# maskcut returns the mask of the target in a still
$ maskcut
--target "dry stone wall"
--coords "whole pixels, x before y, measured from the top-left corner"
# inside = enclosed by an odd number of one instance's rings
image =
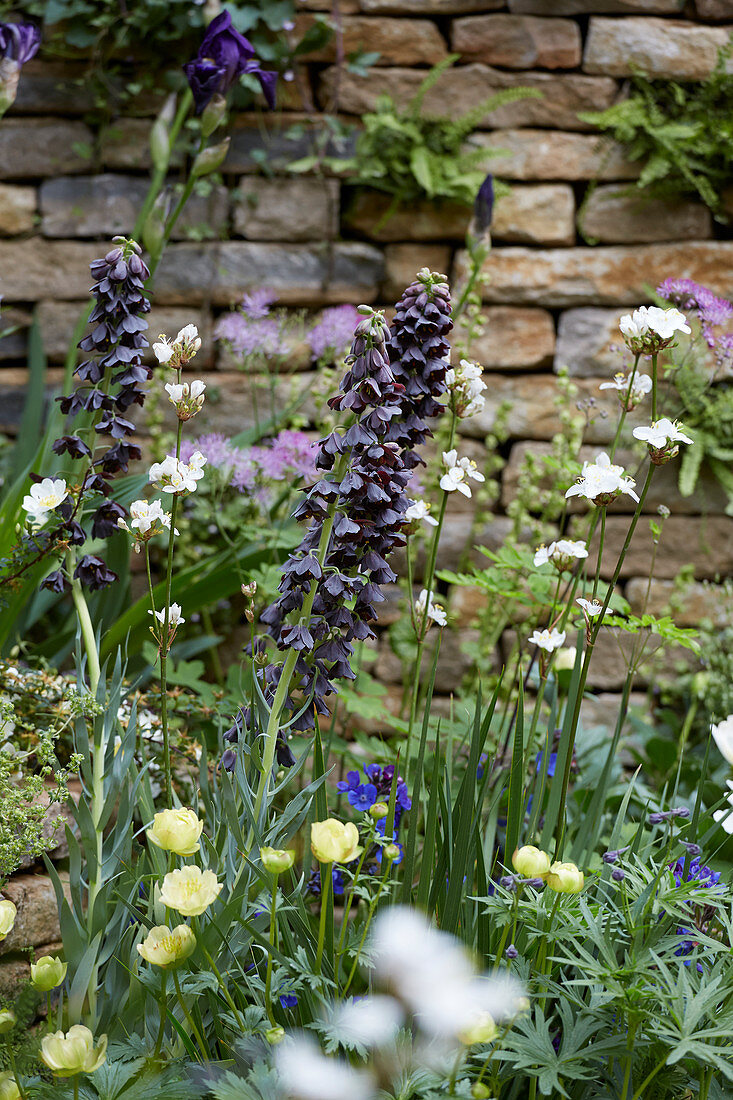
[[[291,136],[293,122],[307,130],[317,112],[329,109],[354,126],[384,91],[403,102],[415,92],[429,67],[454,52],[460,56],[426,97],[426,110],[457,115],[501,88],[531,87],[543,95],[502,106],[484,117],[472,141],[487,150],[486,168],[511,183],[511,193],[497,202],[484,297],[486,326],[471,351],[488,370],[488,400],[483,414],[462,424],[465,450],[481,461],[501,403],[512,401],[498,513],[476,518],[468,507],[452,512],[441,564],[452,567],[480,558],[474,545],[500,546],[511,525],[505,511],[515,495],[523,456],[546,453],[559,426],[555,374],[566,366],[580,391],[614,414],[613,398],[598,392],[598,384],[619,366],[613,347],[620,312],[648,300],[648,287],[673,274],[698,279],[725,296],[733,295],[733,242],[730,231],[714,223],[707,209],[695,201],[642,205],[622,189],[640,173],[621,148],[599,138],[577,113],[606,108],[624,94],[624,80],[637,71],[695,81],[709,75],[733,27],[733,0],[338,0],[299,0],[299,30],[318,14],[338,6],[345,54],[362,48],[380,55],[367,77],[336,67],[334,44],[304,60],[296,81],[281,84],[284,107],[277,116],[236,116],[222,184],[191,203],[158,270],[151,331],[171,331],[193,319],[205,335],[202,366],[211,372],[209,387],[221,400],[208,406],[201,425],[230,433],[242,429],[251,414],[251,383],[211,338],[213,320],[251,287],[268,286],[285,304],[313,309],[339,302],[390,304],[424,264],[459,279],[464,273],[467,211],[456,205],[421,203],[382,222],[388,200],[376,193],[355,193],[347,181],[286,174],[286,163],[309,152],[307,136]],[[88,264],[113,233],[130,233],[146,187],[150,158],[148,142],[155,104],[143,102],[102,129],[90,123],[92,104],[79,67],[35,60],[24,69],[17,104],[0,128],[0,288],[14,334],[0,342],[0,432],[17,428],[25,380],[26,331],[33,311],[37,312],[54,383],[89,283]],[[689,564],[698,580],[732,572],[733,523],[718,485],[706,480],[693,500],[679,498],[672,476],[664,475],[652,504],[667,503],[674,510],[659,558],[653,601],[659,609],[680,565]],[[628,597],[639,607],[649,548],[641,527],[623,573]],[[456,639],[445,647],[438,683],[450,690],[469,663]],[[476,593],[456,592],[450,597],[458,625],[469,630],[481,601]],[[687,598],[687,622],[707,613],[711,604],[698,584]],[[608,519],[609,562],[627,523],[621,513]],[[597,418],[587,438],[592,445],[609,443],[610,422]],[[382,638],[376,666],[388,682],[395,667]],[[587,234],[599,243],[590,247],[577,230],[582,203]],[[260,172],[263,155],[271,171]]]

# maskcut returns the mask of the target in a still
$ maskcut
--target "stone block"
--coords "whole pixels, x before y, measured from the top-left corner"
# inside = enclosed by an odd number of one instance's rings
[[[648,514],[655,513],[660,504],[669,507],[675,516],[697,516],[701,512],[715,516],[722,513],[727,503],[727,498],[719,483],[708,471],[703,471],[695,496],[682,498],[677,487],[678,463],[672,462],[656,471],[643,509]],[[551,443],[523,441],[513,446],[502,476],[502,506],[506,508],[516,495],[519,477],[527,455],[540,459],[551,454]],[[617,452],[616,459],[639,484],[645,475],[646,467],[640,467],[640,451],[623,448]],[[578,474],[584,461],[594,461],[600,450],[609,446],[607,442],[603,444],[584,444],[580,449],[578,461]],[[609,514],[633,513],[636,504],[628,495],[623,495],[609,508]],[[586,514],[593,506],[581,500],[570,500],[568,512]],[[549,476],[540,483],[543,488],[550,488],[555,477]],[[648,423],[648,419],[637,417],[639,421]],[[570,483],[561,487],[563,493]]]
[[[130,235],[148,190],[148,181],[138,177],[103,174],[102,175],[67,178],[62,177],[44,181],[40,189],[40,201],[43,235],[47,237],[110,237],[117,234]],[[210,237],[219,237],[226,228],[228,212],[228,191],[222,186],[214,186],[207,196],[193,194],[174,229],[173,238],[186,238],[191,232]]]
[[[24,240],[0,241],[0,290],[6,302],[22,301],[27,302],[45,298],[70,300],[87,298],[90,284],[89,263],[99,256],[100,244],[64,241],[50,241],[35,237]],[[6,128],[7,122],[0,131]]]
[[[673,14],[680,13],[684,7],[686,0],[508,0],[509,10],[515,13],[522,13],[558,16],[562,15],[611,14]]]
[[[733,5],[730,0],[695,0],[695,5],[698,16],[702,19],[713,21],[719,21],[730,20],[733,16]]]
[[[433,66],[447,56],[446,43],[435,22],[429,19],[377,18],[343,15],[341,21],[341,28],[344,56],[368,51],[380,54],[375,65]],[[334,35],[324,48],[301,56],[307,61],[333,63],[336,59],[336,43]],[[295,35],[298,39],[312,23],[314,18],[301,15],[296,21]]]
[[[16,435],[20,426],[27,395],[28,377],[26,368],[4,367],[0,372],[0,432]],[[53,401],[54,396],[60,393],[63,380],[63,370],[51,369],[46,374],[45,412],[47,412]]]
[[[231,241],[216,245],[181,244],[170,246],[163,255],[156,277],[156,299],[163,304],[184,304],[210,301],[217,305],[228,305],[240,299],[245,290],[265,286],[271,289],[283,304],[316,304],[375,300],[384,272],[382,253],[370,245],[358,243],[341,243],[331,246],[269,244]]]
[[[27,351],[27,329],[31,322],[31,314],[24,310],[13,308],[4,308],[0,314],[0,360],[24,359]]]
[[[492,251],[484,266],[491,283],[481,288],[485,302],[558,307],[589,305],[637,305],[649,301],[647,288],[655,286],[672,273],[703,283],[719,295],[730,297],[733,286],[733,241],[704,241],[632,246],[607,246],[545,250],[508,247]],[[467,269],[465,252],[458,252],[454,276],[464,278]]]
[[[459,512],[451,501],[438,548],[437,568],[455,571],[471,564],[486,566],[486,557],[476,548],[481,547],[492,550],[500,549],[513,530],[512,520],[505,516],[485,516],[479,521],[469,512]],[[421,540],[416,546],[413,558],[413,575],[416,583],[422,580],[426,563],[425,542]],[[402,575],[406,575],[406,565],[404,551],[397,551],[394,556],[393,567]]]
[[[479,124],[480,127],[547,127],[551,129],[587,130],[592,127],[578,119],[579,112],[603,110],[614,102],[619,87],[611,77],[576,74],[553,74],[545,72],[508,72],[477,63],[447,69],[425,96],[424,109],[426,113],[458,117],[496,93],[509,88],[530,88],[540,93],[540,98],[525,98],[496,108],[486,114]],[[321,103],[330,102],[338,79],[339,108],[346,113],[360,115],[374,110],[379,95],[388,94],[399,104],[404,104],[415,95],[425,75],[418,70],[396,67],[380,69],[378,80],[330,68],[323,72],[320,95]]]
[[[504,6],[504,0],[360,0],[360,7],[363,12],[373,14],[383,14],[428,15],[433,16],[462,14],[472,12],[482,12],[500,8]]]
[[[733,570],[733,518],[720,515],[702,517],[673,515],[666,520],[654,568],[654,577],[673,580],[683,565],[691,565],[697,579],[729,575]],[[649,575],[653,546],[647,523],[640,522],[637,526],[620,573],[622,579]],[[601,572],[604,579],[611,579],[629,528],[629,517],[609,515],[606,524],[606,534]],[[586,529],[579,517],[574,518],[570,528],[574,531]],[[598,530],[590,547],[591,559],[597,554]]]
[[[621,701],[620,695],[600,691],[592,694],[586,694],[581,705],[580,720],[580,726],[582,730],[605,731],[605,738],[609,743],[614,733]],[[646,694],[642,692],[632,691],[629,698],[629,712],[637,712],[642,711],[649,715],[649,706]],[[624,728],[628,735],[628,715]]]
[[[447,273],[450,265],[450,250],[448,246],[436,245],[389,244],[385,250],[385,282],[382,288],[382,298],[394,302],[399,298],[405,289],[414,279],[416,274],[421,268],[426,267],[433,271]]]
[[[558,246],[574,244],[576,239],[574,222],[575,210],[575,201],[572,188],[566,184],[541,184],[524,186],[513,186],[510,193],[496,200],[491,229],[492,237],[497,240],[527,244],[541,244]]]
[[[13,236],[28,232],[33,229],[35,223],[36,207],[36,193],[35,188],[0,184],[0,236]]]
[[[543,68],[552,69],[573,68],[581,64],[582,46],[579,24],[569,19],[553,19],[505,14],[471,16],[454,20],[452,28],[451,50],[471,59],[502,67],[521,69]]]
[[[30,119],[5,119],[0,130],[0,179],[22,179],[83,172],[89,168],[93,138],[91,130],[83,122],[34,118]]]
[[[202,339],[202,346],[195,359],[192,370],[213,366],[215,349],[211,333],[211,315],[207,309],[187,307],[161,307],[156,305],[146,317],[148,324],[147,337],[151,345],[160,333],[173,336],[188,323],[196,324]],[[45,354],[50,362],[63,362],[65,358],[76,324],[82,311],[86,309],[87,302],[64,302],[45,300],[38,303],[38,317]],[[151,347],[145,350],[144,361],[153,364],[155,360]]]
[[[16,921],[12,930],[0,944],[0,955],[28,947],[38,947],[60,940],[60,931],[55,892],[50,877],[43,875],[19,874],[10,879],[3,888],[3,895],[15,904],[17,911]]]
[[[269,173],[276,172],[286,173],[289,163],[313,154],[316,140],[324,139],[324,157],[346,157],[353,156],[357,136],[353,133],[337,141],[327,135],[320,133],[318,124],[314,125],[312,117],[294,113],[277,115],[278,123],[264,131],[257,116],[243,114],[236,116],[231,133],[231,143],[225,166],[227,172],[261,173],[265,164]]]
[[[551,362],[555,345],[555,333],[552,315],[544,310],[498,306],[485,309],[482,313],[482,331],[475,336],[468,349],[468,357],[480,363],[488,370],[529,370],[547,366]]]
[[[640,173],[640,164],[630,162],[622,146],[605,137],[548,130],[524,129],[496,130],[490,134],[474,133],[469,141],[472,146],[487,148],[485,167],[499,177],[510,180],[627,180],[636,178]]]
[[[705,619],[720,629],[729,627],[733,621],[733,597],[727,589],[696,580],[681,587],[676,581],[653,579],[649,587],[647,578],[638,577],[628,580],[625,595],[634,614],[640,615],[645,612],[660,617],[670,614],[679,627],[698,627]]]
[[[485,590],[478,586],[466,585],[452,585],[449,591],[448,604],[449,623],[455,628],[461,630],[467,627],[476,626],[479,616],[489,608],[491,600],[495,608],[500,597],[495,595],[491,596]],[[512,603],[511,616],[513,622],[524,622],[532,613],[531,604],[524,605],[518,602]],[[489,565],[488,561],[484,561],[484,565]]]
[[[120,118],[110,125],[100,133],[100,161],[106,168],[127,170],[132,169],[147,170],[153,166],[150,151],[150,133],[154,120],[142,118]],[[174,149],[170,162],[172,167],[179,167],[183,162],[183,156],[180,149]]]
[[[584,72],[618,76],[631,76],[640,71],[651,77],[675,80],[702,80],[709,76],[717,64],[719,52],[729,41],[728,28],[704,26],[687,21],[642,17],[631,17],[619,20],[592,16],[584,51],[583,68]]]
[[[594,307],[583,307],[564,311],[559,319],[554,361],[555,372],[565,367],[572,377],[611,377],[624,366],[624,357],[628,355],[619,330],[619,318],[629,311],[625,309],[606,309]]]
[[[641,193],[622,193],[616,185],[599,186],[593,191],[578,218],[579,230],[593,243],[627,243],[632,244],[662,241],[698,240],[711,237],[713,228],[712,213],[703,203],[690,200],[677,200],[649,199]]]
[[[42,115],[82,116],[95,108],[94,93],[87,78],[87,65],[72,65],[50,61],[45,56],[42,61],[37,58],[24,65],[15,101],[11,109],[10,117],[17,114]]]
[[[350,196],[343,220],[350,230],[369,239],[382,242],[403,241],[415,241],[464,240],[471,216],[471,208],[463,204],[427,200],[399,206],[387,217],[392,204],[391,196],[372,190],[358,190]]]
[[[338,232],[339,210],[339,185],[337,181],[314,178],[277,179],[245,176],[240,182],[239,188],[242,197],[235,206],[234,219],[235,233],[252,240],[293,241],[320,241],[335,237]]]
[[[296,10],[314,11],[323,12],[331,12],[332,8],[332,0],[295,0],[295,6]],[[339,10],[343,15],[352,14],[358,14],[361,9],[360,0],[339,0]]]

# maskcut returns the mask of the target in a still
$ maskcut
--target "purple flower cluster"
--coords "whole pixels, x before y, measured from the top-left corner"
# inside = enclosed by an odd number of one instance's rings
[[[245,358],[257,356],[267,359],[285,358],[293,353],[293,345],[283,330],[283,326],[277,318],[269,316],[263,306],[254,312],[237,311],[221,316],[214,327],[214,338],[229,344],[233,352]]]
[[[58,399],[63,413],[72,418],[82,411],[92,415],[96,434],[112,438],[100,455],[78,434],[68,434],[57,439],[53,446],[54,453],[85,461],[87,467],[76,502],[66,501],[56,510],[64,521],[57,533],[75,545],[83,545],[87,537],[79,522],[81,506],[90,498],[110,498],[112,491],[109,481],[117,473],[127,473],[130,461],[141,458],[141,448],[128,440],[136,428],[126,415],[132,404],[142,405],[146,396],[140,385],[151,376],[151,369],[142,364],[142,351],[149,343],[143,334],[148,326],[144,316],[151,308],[143,289],[150,272],[141,257],[141,249],[134,241],[118,237],[114,248],[89,266],[95,281],[91,291],[97,301],[90,315],[90,330],[77,346],[91,357],[81,363],[75,372],[81,383],[71,394]],[[78,564],[74,574],[88,589],[99,590],[118,578],[97,555],[86,554]],[[93,518],[91,532],[93,538],[105,538],[119,531],[117,520],[126,514],[123,507],[111,500],[105,499],[98,503]],[[56,592],[63,591],[67,581],[58,569],[45,579],[42,586]]]
[[[709,348],[714,351],[718,369],[729,364],[733,358],[733,334],[729,332],[715,334],[713,329],[727,324],[733,317],[733,304],[728,300],[718,297],[709,289],[688,278],[667,278],[657,288],[657,294],[689,314],[694,313],[700,325],[703,336]]]
[[[274,110],[277,72],[262,70],[250,42],[233,27],[230,12],[224,11],[209,24],[195,58],[185,64],[183,68],[193,95],[197,114],[201,113],[215,95],[224,96],[242,74],[249,73],[257,77],[269,107]]]
[[[336,788],[347,794],[347,799],[352,807],[362,812],[366,812],[377,802],[389,803],[395,776],[395,767],[390,765],[383,768],[376,764],[369,764],[364,767],[365,783],[358,771],[348,771],[346,780],[339,781]],[[396,782],[395,821],[395,832],[399,827],[402,813],[411,808],[411,801],[406,783],[402,777],[398,776]]]
[[[323,310],[320,321],[310,330],[307,337],[314,359],[331,362],[341,356],[350,343],[354,330],[361,319],[358,311],[351,305],[341,305],[327,308]]]
[[[186,463],[197,449],[207,460],[207,465],[218,469],[231,487],[242,493],[253,494],[265,505],[270,501],[265,482],[302,479],[308,481],[316,475],[314,445],[305,433],[292,430],[283,430],[264,445],[245,447],[236,447],[223,434],[217,433],[206,434],[192,441],[183,441],[181,449],[181,459]]]
[[[396,381],[404,387],[400,415],[393,418],[387,430],[386,441],[397,444],[403,452],[404,465],[411,469],[422,462],[415,449],[432,434],[427,421],[441,414],[444,407],[436,398],[446,392],[445,373],[449,365],[450,346],[446,339],[452,328],[450,292],[445,276],[425,269],[420,270],[415,280],[406,290],[397,304],[387,345],[389,359]]]
[[[709,866],[702,864],[701,859],[697,857],[691,860],[686,877],[684,873],[685,858],[681,858],[669,866],[678,888],[686,882],[696,882],[701,889],[711,890],[719,886],[721,873],[712,870]],[[697,929],[704,930],[715,911],[706,905],[694,907],[694,923],[696,927],[690,928],[682,926],[677,928],[677,935],[682,937],[679,947],[674,952],[676,956],[686,956],[692,954],[698,944],[695,937]],[[695,967],[699,973],[703,972],[703,964],[699,961]],[[685,960],[685,965],[690,966],[690,960]]]

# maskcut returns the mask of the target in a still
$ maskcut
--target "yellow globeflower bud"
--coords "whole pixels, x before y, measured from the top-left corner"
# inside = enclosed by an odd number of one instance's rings
[[[295,853],[291,850],[280,850],[265,846],[260,848],[260,855],[262,863],[265,869],[274,875],[278,875],[288,870],[293,866],[295,859]]]
[[[12,1030],[16,1023],[16,1017],[14,1012],[10,1009],[2,1009],[0,1012],[0,1034],[6,1033]]]
[[[216,898],[224,885],[217,882],[214,871],[208,870],[202,871],[198,866],[188,865],[165,874],[159,900],[167,907],[175,910],[185,916],[200,916]]]
[[[7,936],[14,926],[17,910],[13,902],[4,899],[0,901],[0,940],[2,940]]]
[[[5,1071],[0,1073],[0,1100],[20,1100],[21,1094],[14,1076],[10,1071]]]
[[[153,927],[144,941],[136,947],[138,952],[147,962],[165,969],[175,967],[189,957],[195,949],[197,940],[192,930],[188,925],[180,925],[170,931],[166,926]]]
[[[549,872],[551,860],[548,854],[534,846],[526,845],[514,851],[512,858],[512,865],[517,873],[527,878],[542,878]]]
[[[76,1024],[72,1026],[66,1034],[61,1030],[46,1036],[42,1039],[40,1058],[57,1077],[71,1077],[81,1073],[93,1073],[106,1061],[107,1035],[99,1036],[99,1044],[95,1049],[93,1033],[83,1025]]]
[[[171,851],[181,856],[196,854],[200,849],[199,839],[203,829],[203,823],[192,809],[167,809],[155,814],[152,827],[147,832],[148,839],[162,849]]]
[[[311,827],[311,849],[313,854],[320,863],[346,863],[350,862],[359,856],[363,849],[358,845],[359,837],[358,830],[355,824],[351,823],[344,824],[333,818],[329,818],[321,822],[314,822]]]
[[[369,810],[369,815],[375,820],[380,820],[387,817],[389,812],[389,806],[384,802],[377,802],[373,804]]]
[[[265,1039],[270,1045],[274,1046],[280,1043],[285,1037],[285,1029],[279,1026],[274,1026],[265,1031]]]
[[[393,862],[399,859],[401,853],[399,846],[393,843],[389,843],[383,848],[382,852],[384,859],[390,862]]]
[[[476,1100],[491,1100],[491,1093],[489,1088],[481,1082],[475,1082],[471,1089],[471,1096]]]
[[[549,888],[560,893],[579,893],[584,887],[584,875],[573,862],[554,862],[550,868],[545,880]]]
[[[487,1043],[492,1041],[498,1033],[498,1029],[492,1016],[487,1012],[483,1012],[467,1027],[459,1033],[458,1038],[463,1045],[468,1046],[480,1043]]]
[[[57,987],[64,981],[67,971],[67,964],[58,957],[44,956],[31,966],[31,980],[36,989],[42,992],[47,992]]]

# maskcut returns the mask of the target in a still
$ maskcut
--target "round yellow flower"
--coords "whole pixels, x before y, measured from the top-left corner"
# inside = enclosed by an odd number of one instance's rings
[[[526,878],[540,878],[545,876],[550,869],[550,858],[547,853],[531,845],[526,845],[514,851],[512,858],[512,864],[515,871]]]
[[[554,862],[550,868],[545,880],[549,888],[560,893],[578,893],[584,888],[584,875],[573,862]]]
[[[21,1094],[14,1076],[10,1071],[5,1071],[0,1073],[0,1100],[20,1100]]]
[[[15,1014],[11,1009],[2,1009],[0,1012],[0,1034],[4,1034],[12,1030],[17,1022]]]
[[[458,1038],[463,1045],[468,1046],[480,1043],[487,1043],[492,1041],[498,1033],[498,1029],[492,1016],[487,1012],[483,1012],[467,1027],[459,1033]]]
[[[152,827],[148,830],[146,835],[150,841],[165,850],[169,850],[181,856],[196,854],[200,849],[199,839],[203,829],[203,823],[192,809],[177,808],[179,809],[166,809],[155,814]]]
[[[189,957],[196,948],[196,938],[191,928],[187,925],[180,925],[170,931],[166,926],[153,927],[144,941],[137,946],[138,953],[147,961],[164,969],[175,967]]]
[[[42,1039],[40,1058],[57,1077],[71,1077],[81,1073],[93,1073],[106,1061],[107,1035],[99,1036],[99,1044],[95,1049],[93,1033],[83,1025],[76,1024],[72,1026],[66,1034],[61,1030],[46,1036]]]
[[[224,885],[218,883],[214,872],[210,870],[203,871],[197,866],[189,865],[169,872],[164,878],[160,896],[161,903],[185,916],[194,916],[201,915],[217,897]]]
[[[318,861],[322,863],[346,863],[350,862],[359,856],[363,849],[358,845],[359,835],[356,825],[350,822],[345,825],[332,817],[321,822],[314,822],[311,827],[311,850]]]
[[[291,850],[280,850],[265,846],[260,849],[260,855],[262,863],[265,869],[273,874],[278,875],[288,870],[293,866],[295,859],[295,853]]]
[[[14,926],[17,910],[13,902],[4,899],[0,901],[0,940],[2,940],[7,936]]]
[[[31,980],[36,989],[42,992],[47,992],[57,987],[64,981],[67,971],[67,964],[58,957],[44,956],[31,966]]]

